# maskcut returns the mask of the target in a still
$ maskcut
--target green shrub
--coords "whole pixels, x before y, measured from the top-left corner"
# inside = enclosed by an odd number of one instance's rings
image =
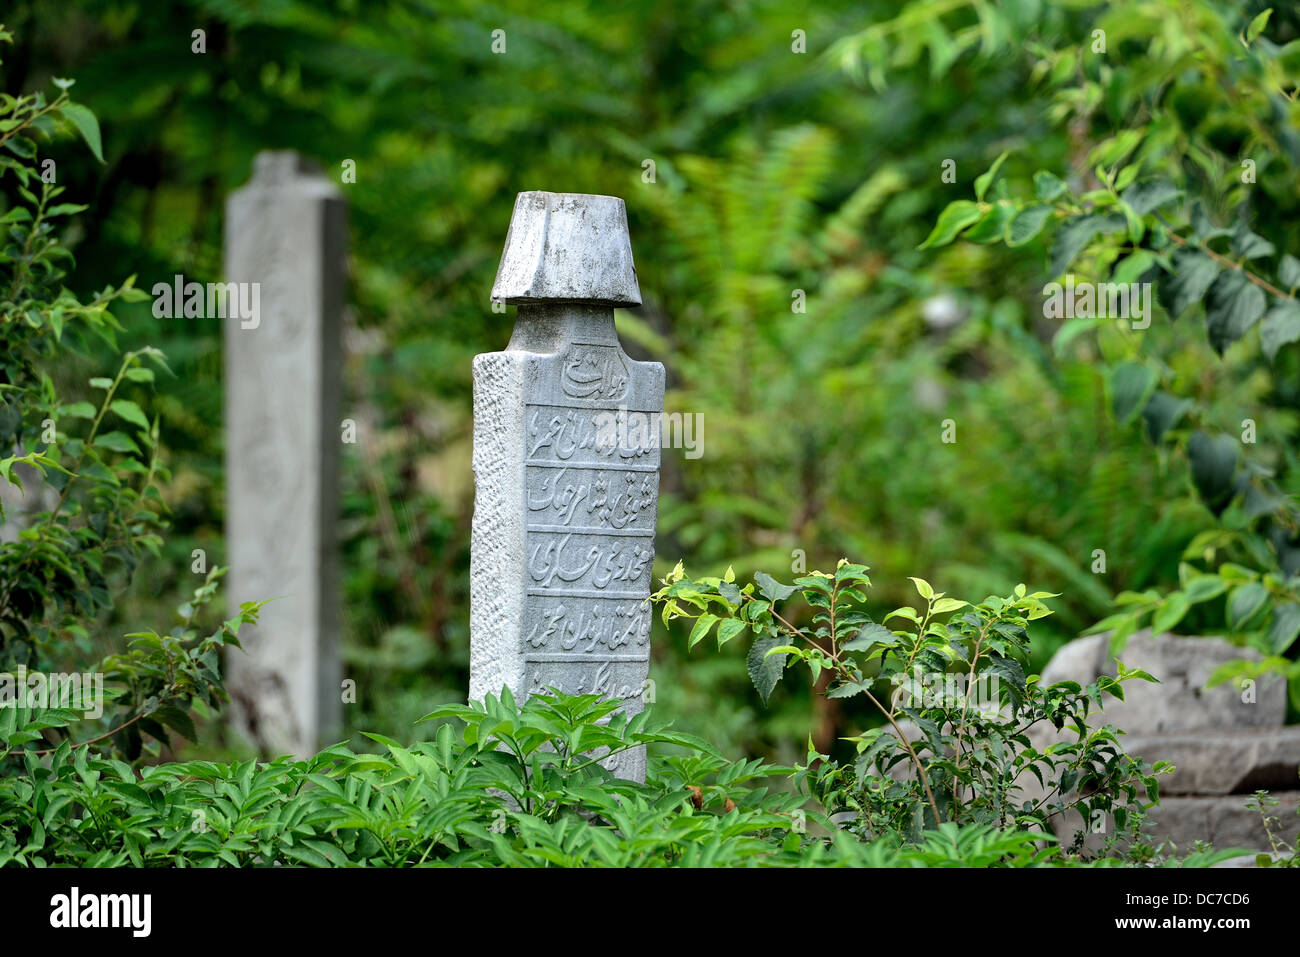
[[[0,726],[10,747],[40,740],[52,749],[70,731],[66,722],[15,730],[13,704],[22,704],[30,672],[42,675],[41,695],[49,695],[51,674],[95,677],[94,690],[66,685],[78,700],[60,703],[104,712],[89,733],[101,749],[133,761],[162,749],[172,730],[194,739],[193,709],[215,707],[225,699],[217,659],[221,646],[236,643],[240,624],[255,620],[259,605],[251,603],[205,638],[200,638],[197,617],[214,595],[223,570],[214,567],[180,612],[181,623],[165,636],[151,630],[134,631],[124,652],[96,640],[117,593],[126,589],[145,554],[157,554],[167,522],[160,487],[170,476],[160,457],[158,418],[149,419],[142,406],[159,370],[168,370],[160,351],[147,346],[124,354],[115,375],[90,377],[82,399],[61,397],[52,373],[99,340],[113,347],[121,327],[111,310],[117,303],[146,299],[130,278],[84,302],[63,285],[72,257],[58,233],[65,219],[86,207],[58,201],[64,192],[37,153],[37,143],[74,128],[102,160],[99,127],[90,109],[69,99],[70,80],[55,80],[60,94],[0,95],[0,177],[7,188],[0,220],[7,232],[0,250],[0,479],[49,507],[27,509],[19,522],[0,505],[0,524],[18,525],[18,532],[0,544],[0,676]],[[11,37],[0,27],[0,43]]]
[[[519,709],[507,692],[480,705],[443,707],[428,717],[443,720],[433,739],[406,747],[376,734],[384,754],[358,754],[340,744],[310,759],[222,764],[200,761],[163,764],[141,770],[65,742],[51,755],[19,750],[25,775],[0,778],[0,865],[163,866],[369,865],[374,866],[1018,866],[1079,862],[1060,857],[1043,835],[1021,829],[945,823],[907,843],[894,833],[874,839],[836,825],[818,809],[806,809],[807,795],[771,786],[794,770],[752,761],[729,762],[699,738],[672,732],[646,712],[629,721],[594,696],[533,696]],[[644,745],[680,750],[675,756],[652,755],[645,785],[614,779],[588,751],[615,752]],[[63,721],[62,715],[23,715],[18,726]],[[1198,866],[1227,855],[1196,854],[1179,863]]]
[[[845,739],[856,746],[856,761],[839,764],[809,746],[809,764],[802,772],[815,797],[830,810],[846,812],[864,837],[896,832],[915,836],[943,822],[1051,832],[1050,817],[1077,811],[1086,823],[1107,817],[1136,844],[1145,810],[1158,800],[1157,775],[1169,767],[1163,761],[1150,770],[1124,752],[1113,726],[1088,727],[1089,712],[1109,694],[1122,699],[1125,681],[1157,679],[1120,664],[1118,678],[1101,677],[1086,687],[1070,681],[1044,686],[1037,675],[1026,675],[1030,622],[1052,614],[1042,601],[1052,596],[1018,587],[1013,595],[973,604],[934,592],[927,581],[912,578],[923,606],[896,608],[877,624],[866,610],[867,567],[841,561],[833,574],[815,571],[787,585],[760,571],[752,584],[738,586],[730,570],[724,578],[688,578],[679,563],[656,595],[665,624],[677,618],[693,619],[691,646],[715,631],[719,648],[745,633],[753,636],[748,655],[749,675],[766,701],[788,666],[799,660],[809,667],[814,684],[826,677],[825,694],[834,700],[862,695],[886,722]],[[1067,731],[1062,740],[1034,745],[1029,735],[1035,727]],[[810,613],[806,625],[786,602],[797,593]]]

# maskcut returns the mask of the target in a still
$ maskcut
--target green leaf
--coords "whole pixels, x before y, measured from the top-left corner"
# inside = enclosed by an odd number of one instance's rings
[[[876,645],[895,646],[899,640],[894,633],[880,624],[872,622],[864,625],[855,637],[843,646],[846,651],[866,652]]]
[[[1272,654],[1281,656],[1287,652],[1300,634],[1300,604],[1290,601],[1285,601],[1275,606],[1273,620],[1268,633],[1267,640]]]
[[[1151,396],[1142,410],[1142,416],[1146,424],[1148,435],[1152,442],[1159,442],[1168,430],[1174,426],[1194,405],[1190,399],[1178,398],[1158,389]]]
[[[928,601],[934,596],[933,588],[928,582],[923,579],[909,576],[920,596]]]
[[[1181,592],[1174,592],[1163,601],[1154,614],[1151,625],[1153,633],[1157,635],[1167,633],[1180,622],[1190,609],[1191,605],[1186,595]]]
[[[1010,202],[1003,200],[990,206],[978,222],[966,232],[964,238],[969,241],[979,243],[999,242],[1005,239],[1008,224],[1016,214],[1016,207]]]
[[[90,403],[85,401],[81,401],[64,406],[60,410],[61,414],[71,417],[93,420],[97,413],[96,407]]]
[[[1067,271],[1081,252],[1100,234],[1117,232],[1127,228],[1127,221],[1123,215],[1113,214],[1089,214],[1069,220],[1061,226],[1054,238],[1048,274],[1053,278],[1061,275]]]
[[[942,614],[951,612],[963,607],[969,606],[967,601],[951,598],[941,598],[935,602],[931,610],[933,614]]]
[[[1033,180],[1036,197],[1045,202],[1051,202],[1065,193],[1068,188],[1064,181],[1050,172],[1040,170],[1034,174]]]
[[[191,716],[184,710],[172,704],[163,704],[154,711],[153,716],[164,725],[177,732],[190,741],[197,743],[197,733]]]
[[[60,107],[62,114],[73,124],[95,156],[100,162],[104,162],[98,121],[92,111],[83,105],[69,102]]]
[[[1183,590],[1185,596],[1189,604],[1198,604],[1215,598],[1227,591],[1227,583],[1217,575],[1197,575],[1189,580]]]
[[[1194,234],[1199,241],[1206,242],[1212,239],[1231,234],[1231,230],[1215,226],[1209,218],[1200,200],[1195,200],[1190,205],[1190,219]]]
[[[114,401],[110,405],[111,410],[125,420],[148,431],[150,427],[148,420],[138,405],[132,401],[119,399]]]
[[[95,446],[106,448],[117,452],[138,454],[140,450],[134,441],[122,431],[113,431],[99,436],[93,441]]]
[[[1300,260],[1288,254],[1284,254],[1280,260],[1279,269],[1279,278],[1281,283],[1289,289],[1294,289],[1300,285]]]
[[[1274,361],[1278,352],[1283,346],[1300,340],[1300,304],[1293,300],[1285,300],[1277,303],[1269,311],[1260,327],[1261,348],[1270,361]]]
[[[1211,346],[1221,355],[1233,343],[1240,339],[1262,316],[1267,305],[1263,290],[1249,280],[1242,270],[1226,270],[1215,280],[1208,293],[1206,302],[1207,332]]]
[[[1040,205],[1033,205],[1019,211],[1012,220],[1007,231],[1007,246],[1019,246],[1029,242],[1039,234],[1053,211],[1050,206]]]
[[[1253,18],[1246,30],[1245,37],[1247,43],[1253,42],[1260,34],[1264,29],[1272,12],[1272,8],[1268,8]]]
[[[979,204],[966,200],[958,200],[949,204],[940,215],[931,233],[918,249],[938,247],[951,243],[962,230],[978,221],[983,214]]]
[[[768,703],[772,691],[780,680],[784,670],[787,658],[787,654],[767,654],[770,650],[782,646],[782,638],[770,636],[757,639],[751,647],[747,657],[747,668],[749,676],[765,705]]]
[[[1148,366],[1133,362],[1123,362],[1114,368],[1110,378],[1112,407],[1116,420],[1122,425],[1129,425],[1144,408],[1155,390],[1158,380],[1156,372]]]
[[[708,632],[719,619],[715,614],[703,614],[697,620],[690,634],[688,644],[688,648],[692,648],[707,635]]]
[[[718,627],[718,647],[720,648],[743,631],[749,626],[738,618],[725,618],[722,623]]]
[[[1157,289],[1161,302],[1172,319],[1177,319],[1187,308],[1201,301],[1219,272],[1219,266],[1214,260],[1200,251],[1183,249],[1174,253],[1170,259],[1171,272],[1162,278]]]
[[[760,571],[754,574],[754,579],[759,588],[761,594],[770,601],[784,600],[794,593],[798,589],[794,586],[781,584],[765,572]]]
[[[113,383],[113,380],[105,377],[96,377],[89,380],[89,385],[94,388],[104,389],[106,390],[112,387]]]
[[[1133,210],[1137,215],[1142,216],[1175,199],[1182,195],[1182,191],[1172,183],[1164,180],[1155,179],[1136,183],[1127,188],[1121,196],[1121,200]]]
[[[974,188],[977,200],[982,202],[989,186],[991,185],[1001,166],[1009,154],[1003,151],[986,172],[977,177],[974,183]]]
[[[1234,232],[1231,245],[1234,251],[1247,260],[1273,255],[1276,251],[1274,245],[1262,237],[1250,230],[1244,221],[1239,223]]]
[[[1026,688],[1026,678],[1022,667],[1015,659],[1008,657],[993,656],[988,659],[987,663],[981,672],[981,676],[991,674],[996,676],[1007,685],[1017,706],[1023,701]]]
[[[1213,437],[1198,429],[1190,438],[1187,449],[1191,466],[1193,482],[1205,503],[1216,515],[1222,512],[1234,494],[1234,479],[1239,453],[1238,442],[1225,434]]]
[[[1265,607],[1268,601],[1268,591],[1262,583],[1252,582],[1237,587],[1229,596],[1226,611],[1227,622],[1231,631],[1238,632],[1244,630],[1252,624],[1253,620]]]

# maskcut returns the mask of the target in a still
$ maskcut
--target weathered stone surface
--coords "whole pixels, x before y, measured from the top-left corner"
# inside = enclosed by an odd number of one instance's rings
[[[546,302],[576,302],[622,306],[642,304],[629,238],[625,205],[619,197],[531,191],[518,194],[492,294],[492,300],[515,304]]]
[[[276,599],[263,609],[258,627],[240,633],[245,653],[232,652],[227,663],[235,726],[273,753],[310,754],[341,726],[338,573],[335,552],[341,373],[340,321],[344,282],[345,206],[334,187],[293,153],[261,153],[250,182],[228,198],[225,237],[226,281],[260,284],[260,314],[256,323],[225,320],[225,363],[228,601],[231,609],[248,600]]]
[[[517,201],[493,298],[521,304],[508,350],[474,358],[474,468],[476,491],[471,554],[471,699],[479,700],[508,686],[518,699],[554,687],[568,693],[598,693],[621,698],[629,715],[641,711],[648,672],[651,610],[647,601],[653,560],[664,383],[663,365],[629,360],[618,342],[610,303],[640,303],[621,199],[577,194],[523,193]],[[640,750],[612,758],[608,767],[623,778],[643,779],[645,755]]]
[[[1160,776],[1161,794],[1248,794],[1258,789],[1274,790],[1294,790],[1300,787],[1300,727],[1240,731],[1221,734],[1204,733],[1187,735],[1127,735],[1120,738],[1125,750],[1151,764],[1161,760],[1173,762],[1177,768],[1172,774]]]
[[[1196,638],[1165,635],[1152,636],[1149,629],[1134,633],[1119,656],[1127,666],[1145,670],[1162,681],[1158,684],[1136,681],[1125,683],[1125,701],[1110,699],[1105,702],[1104,721],[1132,734],[1140,735],[1280,727],[1285,719],[1285,685],[1279,679],[1266,679],[1255,689],[1253,702],[1229,683],[1206,690],[1205,685],[1213,671],[1222,663],[1243,658],[1259,658],[1257,651],[1235,646],[1219,638]],[[1103,674],[1114,676],[1117,670],[1109,654],[1108,635],[1095,635],[1067,643],[1044,668],[1042,678],[1044,685],[1068,679],[1085,685]]]

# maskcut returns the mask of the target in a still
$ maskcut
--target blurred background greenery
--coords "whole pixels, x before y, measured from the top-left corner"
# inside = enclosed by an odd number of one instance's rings
[[[347,674],[359,683],[349,727],[409,738],[412,720],[467,689],[472,355],[505,347],[514,314],[493,314],[488,296],[516,192],[531,189],[614,194],[625,198],[645,306],[617,317],[628,353],[666,363],[669,411],[703,414],[703,457],[664,453],[657,574],[682,558],[692,574],[788,572],[801,553],[812,570],[847,556],[870,565],[881,610],[910,601],[912,574],[964,599],[1007,593],[1017,582],[1063,594],[1036,634],[1036,664],[1108,612],[1119,590],[1177,586],[1179,555],[1215,518],[1189,495],[1186,470],[1107,413],[1106,382],[1090,341],[1053,350],[1058,324],[1041,316],[1047,246],[961,245],[918,251],[940,211],[1006,150],[1008,170],[1074,172],[1094,132],[1051,113],[1056,100],[1026,34],[1084,44],[1099,5],[1064,2],[829,2],[499,3],[333,0],[15,1],[4,16],[19,42],[5,60],[5,89],[29,90],[66,75],[103,124],[105,166],[68,141],[54,147],[70,200],[91,203],[73,245],[80,292],[135,274],[142,289],[179,273],[201,282],[220,278],[223,198],[247,179],[257,150],[293,147],[335,175],[353,159],[357,181],[344,185],[351,227],[345,414],[361,423],[360,443],[344,447],[342,537]],[[161,621],[192,591],[191,548],[223,561],[222,372],[219,320],[156,320],[144,303],[122,311],[124,347],[161,346],[177,374],[154,397],[174,475],[167,493],[174,528],[165,554],[143,568],[104,633],[142,620]],[[800,758],[809,722],[823,750],[861,718],[789,681],[764,710],[746,677],[742,648],[692,650],[656,623],[653,670],[661,710],[729,752]],[[1215,399],[1238,409],[1264,393],[1258,381],[1223,375]],[[883,21],[894,25],[867,37],[867,73],[889,63],[888,83],[862,73],[843,45]],[[1170,350],[1194,365],[1207,350],[1202,330],[1183,323]],[[1276,9],[1269,34],[1294,39],[1300,14]],[[942,420],[957,422],[957,442],[940,441]],[[972,30],[989,34],[973,50],[957,41]],[[206,54],[191,53],[193,30],[205,30]],[[1093,573],[1094,549],[1106,550],[1106,573]],[[491,52],[494,29],[505,30],[506,52]],[[955,182],[941,178],[944,160],[955,160]],[[797,289],[806,294],[806,312],[791,311]]]

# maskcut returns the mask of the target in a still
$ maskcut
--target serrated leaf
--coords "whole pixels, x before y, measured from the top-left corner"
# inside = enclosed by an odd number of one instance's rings
[[[784,600],[794,593],[798,589],[794,586],[781,584],[766,572],[755,572],[754,579],[759,588],[761,594],[770,601]]]
[[[1065,193],[1068,189],[1067,185],[1062,179],[1047,171],[1039,171],[1034,174],[1033,180],[1036,197],[1045,202],[1051,202]]]
[[[1026,207],[1019,211],[1011,221],[1007,231],[1007,246],[1019,246],[1029,242],[1039,234],[1053,211],[1050,206],[1040,205]]]
[[[1261,347],[1270,362],[1274,361],[1278,352],[1283,346],[1300,340],[1300,304],[1293,300],[1285,300],[1276,303],[1269,311],[1262,323],[1260,329]]]
[[[746,623],[738,619],[733,618],[729,618],[722,621],[718,627],[717,636],[718,647],[721,648],[728,642],[744,631],[748,627]]]
[[[1279,281],[1290,290],[1300,286],[1300,260],[1288,254],[1283,254],[1279,264]]]
[[[765,705],[768,703],[771,693],[782,676],[787,658],[786,654],[767,654],[771,650],[782,646],[782,638],[770,636],[757,639],[751,647],[747,656],[747,670],[750,678]]]
[[[1153,179],[1132,184],[1121,196],[1121,200],[1133,210],[1138,216],[1142,216],[1175,199],[1182,195],[1182,191],[1175,185],[1165,180]]]
[[[1157,287],[1159,298],[1172,319],[1177,319],[1189,307],[1201,301],[1219,273],[1219,266],[1213,259],[1198,250],[1178,250],[1170,258],[1171,272],[1162,278]]]
[[[1099,234],[1116,232],[1127,228],[1127,222],[1124,216],[1117,214],[1087,214],[1065,222],[1058,230],[1053,241],[1050,266],[1048,271],[1050,278],[1060,276],[1068,270],[1078,256]]]
[[[1221,355],[1231,345],[1245,335],[1264,313],[1266,302],[1263,290],[1249,280],[1242,270],[1225,270],[1210,287],[1206,300],[1207,333],[1211,346]]]
[[[872,622],[863,626],[856,636],[843,646],[845,650],[856,652],[867,652],[875,645],[882,644],[889,646],[897,645],[899,638],[891,631],[880,624]]]
[[[1245,222],[1240,222],[1234,232],[1231,244],[1232,248],[1237,254],[1246,259],[1253,259],[1273,255],[1276,250],[1272,243],[1250,230]]]

